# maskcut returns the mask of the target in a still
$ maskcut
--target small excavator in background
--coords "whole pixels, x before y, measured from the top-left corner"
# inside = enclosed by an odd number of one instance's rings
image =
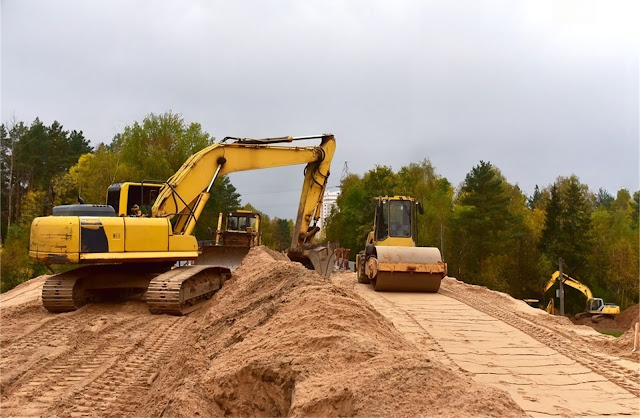
[[[620,307],[613,303],[606,303],[600,298],[594,298],[592,292],[589,287],[564,273],[563,274],[563,284],[578,290],[585,295],[587,299],[585,312],[579,313],[575,315],[576,319],[587,317],[591,318],[594,323],[604,318],[609,318],[614,319],[620,312]],[[546,284],[543,290],[545,294],[559,279],[561,272],[557,271],[552,274],[550,279]]]
[[[368,234],[365,250],[356,255],[356,270],[358,283],[371,283],[376,291],[403,291],[436,292],[440,289],[441,280],[447,275],[447,265],[442,261],[440,250],[434,247],[416,247],[417,212],[423,213],[421,202],[411,197],[399,196],[375,198],[376,206],[373,231]]]
[[[226,267],[233,271],[238,267],[251,248],[261,245],[261,236],[260,232],[261,222],[261,218],[260,214],[245,210],[239,210],[230,212],[225,215],[221,212],[219,215],[215,241],[199,241],[200,255],[194,264],[213,264]]]
[[[318,225],[323,197],[330,172],[330,165],[335,149],[335,137],[331,134],[313,136],[257,139],[228,137],[192,155],[175,174],[165,181],[146,181],[139,183],[123,183],[110,186],[107,193],[107,205],[78,204],[54,207],[53,216],[39,217],[32,222],[30,233],[29,257],[45,264],[73,264],[88,265],[49,277],[43,285],[42,298],[44,307],[51,312],[65,312],[75,310],[84,304],[100,298],[106,293],[111,295],[146,294],[146,303],[151,313],[183,315],[197,308],[201,302],[211,297],[231,274],[229,267],[217,265],[215,259],[208,260],[212,264],[186,265],[199,257],[198,243],[192,232],[209,197],[209,192],[217,177],[228,173],[301,164],[306,164],[293,238],[288,253],[289,258],[328,276],[334,268],[333,252],[314,243],[313,239],[320,229]],[[321,139],[318,146],[282,145],[309,139]]]

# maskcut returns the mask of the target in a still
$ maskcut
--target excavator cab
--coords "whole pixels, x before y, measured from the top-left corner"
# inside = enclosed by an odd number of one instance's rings
[[[135,204],[139,207],[142,214],[149,215],[151,211],[151,208],[155,201],[163,184],[145,182],[141,183],[127,182],[122,183],[117,183],[110,185],[107,191],[107,205],[113,207],[117,216],[138,216],[132,210]]]
[[[593,298],[589,300],[588,301],[587,311],[591,312],[594,311],[600,311],[604,308],[604,303],[603,299],[599,298]]]

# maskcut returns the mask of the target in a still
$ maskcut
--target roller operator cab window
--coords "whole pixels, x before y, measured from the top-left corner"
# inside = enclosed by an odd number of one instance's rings
[[[385,201],[380,202],[377,207],[376,220],[377,230],[375,239],[378,241],[386,239],[388,237],[411,237],[411,202],[406,200],[404,201],[395,200]]]
[[[378,202],[376,216],[376,221],[375,223],[377,228],[375,237],[376,241],[380,241],[386,239],[389,233],[388,228],[389,221],[388,204],[389,202],[385,200]]]
[[[391,201],[389,210],[390,214],[389,228],[391,237],[411,237],[411,201]]]

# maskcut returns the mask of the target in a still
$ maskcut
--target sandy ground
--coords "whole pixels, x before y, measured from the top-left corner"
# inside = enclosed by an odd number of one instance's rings
[[[44,278],[34,279],[0,296],[0,415],[5,416],[315,416],[495,416],[578,415],[625,414],[638,415],[637,398],[639,393],[637,357],[619,355],[630,350],[623,338],[605,337],[586,327],[572,325],[568,320],[547,315],[507,296],[446,278],[440,294],[375,293],[368,287],[356,284],[354,273],[335,274],[328,280],[263,248],[253,249],[232,279],[200,309],[185,317],[151,316],[142,301],[88,305],[74,312],[54,315],[40,307],[39,294]],[[548,393],[548,382],[556,380],[558,392],[570,393],[566,379],[580,379],[587,376],[592,380],[582,386],[593,399],[586,403],[568,395],[564,402]],[[539,367],[532,358],[544,359],[544,374]]]
[[[418,344],[423,343],[426,350],[437,350],[453,364],[474,376],[474,380],[507,391],[529,416],[539,417],[552,416],[638,416],[638,364],[609,355],[589,353],[581,332],[572,334],[571,326],[549,317],[544,311],[542,316],[525,304],[489,291],[446,279],[439,294],[375,293],[370,286],[355,285],[356,290],[394,323],[398,329]],[[601,338],[593,331],[589,331],[593,338]]]

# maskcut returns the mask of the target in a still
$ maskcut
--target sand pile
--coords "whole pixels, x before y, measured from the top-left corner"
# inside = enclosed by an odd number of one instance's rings
[[[619,326],[625,329],[632,328],[640,319],[640,314],[639,303],[626,309],[619,314],[615,319]]]
[[[476,383],[458,370],[453,370],[411,344],[384,318],[367,303],[349,289],[333,284],[327,279],[263,248],[252,250],[229,282],[201,309],[190,316],[192,330],[184,340],[185,349],[174,356],[155,380],[144,410],[155,416],[335,416],[353,415],[368,416],[523,416],[523,412],[505,392]]]

